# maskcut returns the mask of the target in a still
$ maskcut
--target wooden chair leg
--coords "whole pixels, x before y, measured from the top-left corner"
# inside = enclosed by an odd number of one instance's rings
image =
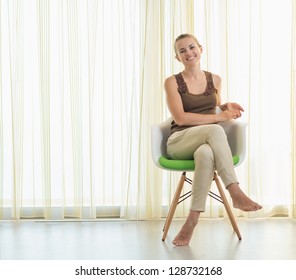
[[[233,228],[237,235],[239,240],[243,239],[242,238],[240,232],[233,214],[229,204],[222,187],[217,174],[215,171],[214,175],[214,179],[217,186],[219,192],[224,205],[229,218]]]
[[[183,172],[182,174],[173,198],[166,220],[163,231],[162,241],[165,241],[167,234],[171,224],[172,219],[174,215],[181,193],[181,192],[183,188],[186,177],[186,172]]]

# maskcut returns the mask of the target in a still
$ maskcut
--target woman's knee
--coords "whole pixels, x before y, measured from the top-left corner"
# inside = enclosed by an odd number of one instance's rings
[[[208,128],[209,132],[213,133],[224,134],[225,134],[225,132],[222,126],[218,124],[211,124],[213,125],[209,125]]]
[[[226,134],[224,130],[221,126],[217,124],[213,124],[213,125],[208,126],[207,135],[208,138],[217,138],[221,139],[224,138],[226,139],[227,138]]]
[[[194,153],[194,159],[198,161],[206,162],[210,162],[213,163],[214,161],[214,156],[212,148],[207,144],[202,144]]]

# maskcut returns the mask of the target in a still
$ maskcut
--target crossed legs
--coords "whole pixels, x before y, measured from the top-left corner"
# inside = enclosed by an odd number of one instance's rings
[[[188,245],[198,221],[201,212],[204,212],[207,195],[212,182],[214,171],[217,170],[232,199],[234,207],[244,211],[255,211],[261,209],[262,207],[245,195],[239,186],[234,170],[231,153],[224,130],[220,125],[207,125],[205,126],[194,127],[181,132],[173,137],[169,138],[168,145],[168,151],[172,158],[181,159],[189,159],[193,155],[195,162],[195,169],[192,188],[192,202],[191,209],[185,223],[173,241],[173,245],[180,246]]]

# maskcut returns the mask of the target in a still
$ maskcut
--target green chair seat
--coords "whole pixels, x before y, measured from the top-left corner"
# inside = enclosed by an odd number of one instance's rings
[[[163,156],[162,155],[159,159],[159,164],[163,167],[167,169],[181,171],[193,171],[195,168],[194,160],[177,160],[169,159]],[[236,165],[239,161],[239,157],[240,156],[236,155],[234,156],[233,157],[233,164]]]

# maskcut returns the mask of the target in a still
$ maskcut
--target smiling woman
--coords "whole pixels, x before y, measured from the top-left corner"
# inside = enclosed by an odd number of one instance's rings
[[[173,245],[184,246],[189,244],[193,231],[197,224],[201,213],[205,212],[205,207],[206,201],[213,179],[216,169],[232,199],[235,208],[248,212],[260,210],[262,206],[253,201],[245,195],[240,186],[234,169],[231,150],[227,140],[227,137],[223,129],[219,124],[241,117],[243,109],[239,104],[228,102],[222,105],[220,101],[221,87],[221,81],[220,77],[207,71],[201,69],[200,61],[201,61],[202,48],[198,43],[194,36],[189,34],[182,34],[175,40],[176,58],[183,64],[184,69],[181,73],[171,76],[165,80],[165,88],[167,100],[167,104],[172,116],[171,129],[171,133],[167,140],[167,154],[171,159],[180,160],[194,160],[195,165],[192,183],[191,202],[191,207],[185,223],[176,237],[173,241]],[[221,109],[219,113],[216,112],[217,105]]]
[[[245,110],[243,118],[248,121],[248,158],[238,171],[245,192],[264,206],[260,213],[247,215],[237,210],[236,215],[253,216],[291,215],[296,203],[291,201],[295,184],[295,146],[292,154],[291,140],[295,143],[295,129],[291,132],[291,127],[295,127],[295,119],[291,108],[295,108],[295,31],[295,3],[291,0],[250,1],[180,0],[148,1],[140,0],[36,1],[0,1],[1,25],[0,56],[0,218],[5,219],[38,218],[48,219],[118,217],[137,219],[160,218],[165,214],[178,176],[162,173],[154,167],[150,154],[150,125],[161,122],[170,115],[166,107],[163,83],[165,78],[181,71],[180,62],[176,60],[172,39],[183,33],[195,34],[200,41],[197,45],[202,52],[201,66],[222,77],[221,92],[224,99],[237,101]],[[224,215],[215,203],[209,200],[204,217],[217,217]],[[177,210],[177,216],[182,217],[187,214],[190,205],[186,204]],[[204,85],[194,91],[189,82],[189,91],[196,95],[203,91]],[[189,56],[187,62],[198,58]]]

